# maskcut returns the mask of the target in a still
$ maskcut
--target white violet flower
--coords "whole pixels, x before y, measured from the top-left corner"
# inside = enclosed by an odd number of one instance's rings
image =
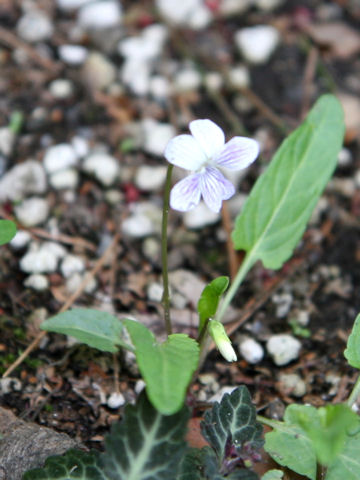
[[[170,196],[170,205],[174,210],[187,211],[196,207],[202,197],[209,208],[215,212],[220,212],[222,201],[228,199],[234,195],[235,191],[234,185],[224,177],[219,168],[225,168],[231,170],[241,170],[250,165],[257,157],[259,153],[259,145],[255,140],[245,137],[236,136],[226,143],[223,130],[209,119],[201,119],[190,122],[189,127],[191,134],[184,134],[174,137],[167,145],[164,155],[168,162],[191,172],[187,177],[180,181],[172,188]]]

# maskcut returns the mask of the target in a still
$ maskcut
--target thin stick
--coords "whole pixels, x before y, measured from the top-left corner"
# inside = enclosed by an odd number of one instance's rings
[[[233,242],[231,236],[231,220],[227,204],[226,202],[223,202],[223,206],[221,211],[222,217],[222,221],[223,227],[226,233],[226,243],[228,260],[229,270],[230,277],[232,281],[234,281],[239,267],[239,263],[237,255],[234,248]]]
[[[301,112],[301,118],[304,119],[310,107],[311,96],[313,87],[313,81],[316,71],[318,62],[319,54],[317,47],[312,46],[309,51],[305,68],[303,80],[303,94]]]
[[[62,68],[61,64],[43,56],[39,54],[37,50],[36,50],[25,42],[19,39],[15,34],[8,30],[0,26],[0,43],[5,44],[14,49],[20,48],[25,51],[28,56],[36,63],[47,70],[56,75]]]
[[[162,266],[163,288],[162,304],[164,309],[164,319],[166,331],[169,336],[172,332],[172,328],[170,314],[170,295],[169,291],[168,268],[168,253],[167,230],[168,223],[169,203],[171,183],[171,179],[173,167],[173,165],[169,164],[165,183],[163,211],[162,224]]]
[[[103,255],[99,258],[94,267],[85,277],[77,289],[68,299],[64,304],[59,311],[59,314],[69,309],[70,307],[77,299],[83,292],[86,286],[93,277],[97,274],[104,264],[110,254],[117,243],[119,239],[119,234],[116,234],[113,239],[111,243],[106,250]],[[3,375],[3,379],[4,378],[10,375],[15,368],[21,364],[24,360],[37,346],[47,333],[46,331],[41,331],[38,335],[33,341],[11,366],[7,369]]]

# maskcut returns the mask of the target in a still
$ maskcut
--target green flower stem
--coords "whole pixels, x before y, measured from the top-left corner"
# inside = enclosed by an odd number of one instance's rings
[[[168,223],[169,203],[171,184],[171,178],[173,169],[173,165],[169,164],[165,183],[163,204],[162,227],[162,250],[162,266],[163,288],[162,304],[164,309],[164,319],[166,331],[168,335],[172,335],[172,328],[170,314],[170,296],[169,291],[168,268],[168,252],[167,229]]]
[[[360,376],[359,376],[348,399],[347,404],[350,408],[353,406],[360,394]]]
[[[255,261],[251,255],[246,255],[238,271],[236,276],[223,300],[223,301],[215,318],[216,320],[221,321],[226,312],[226,311],[238,289],[244,278],[253,265]]]

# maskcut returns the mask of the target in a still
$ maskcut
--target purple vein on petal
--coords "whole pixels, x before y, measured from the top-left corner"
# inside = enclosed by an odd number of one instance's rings
[[[215,212],[219,212],[221,208],[222,201],[228,199],[235,194],[235,190],[233,184],[223,176],[221,172],[215,168],[211,167],[207,167],[205,173],[201,174],[200,187],[204,200],[208,207]]]
[[[180,211],[187,211],[191,210],[197,206],[200,200],[201,195],[200,186],[199,187],[201,174],[192,174],[175,184],[170,193],[170,206],[174,209]]]
[[[240,170],[245,168],[251,164],[257,157],[259,153],[259,144],[255,140],[244,137],[234,137],[228,142],[227,142],[216,160],[216,164],[222,167],[232,170]]]

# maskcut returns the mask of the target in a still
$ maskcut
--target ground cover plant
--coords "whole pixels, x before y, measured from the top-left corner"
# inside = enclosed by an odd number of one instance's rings
[[[183,2],[98,0],[42,0],[38,2],[5,2],[0,5],[0,50],[2,105],[0,136],[0,308],[0,473],[9,478],[175,478],[312,479],[358,478],[358,319],[349,331],[360,308],[358,259],[359,167],[357,159],[357,63],[360,41],[354,30],[360,15],[355,2],[256,0],[247,2],[187,0]]]
[[[303,233],[312,211],[335,167],[344,132],[343,115],[338,101],[333,96],[323,96],[312,109],[304,123],[286,139],[267,170],[257,182],[235,224],[233,235],[234,245],[246,251],[246,256],[217,315],[219,300],[228,287],[228,277],[218,277],[204,289],[198,304],[199,316],[199,343],[183,334],[173,334],[168,301],[169,292],[165,284],[164,293],[165,323],[169,338],[160,345],[152,333],[137,321],[125,319],[120,322],[130,335],[131,345],[125,345],[117,319],[91,310],[70,310],[45,321],[42,326],[45,330],[69,334],[93,347],[112,352],[120,345],[135,352],[138,365],[146,384],[146,394],[151,406],[143,393],[136,407],[127,407],[123,422],[114,427],[107,439],[105,453],[98,455],[72,451],[61,457],[53,457],[44,468],[28,472],[23,479],[82,478],[96,479],[153,478],[258,478],[251,468],[262,445],[261,428],[246,388],[241,386],[206,413],[202,426],[203,435],[210,445],[201,450],[187,450],[184,438],[188,412],[184,406],[187,388],[199,365],[200,351],[205,349],[207,337],[211,336],[226,359],[233,362],[237,358],[220,320],[245,275],[259,258],[267,268],[279,269],[289,257]],[[359,421],[351,407],[358,394],[357,384],[348,405],[343,404],[320,407],[290,405],[286,410],[283,423],[258,417],[275,430],[267,435],[265,448],[278,462],[314,480],[319,477],[331,479],[346,473],[357,479],[356,452],[360,436]],[[237,136],[225,145],[221,130],[210,120],[197,120],[190,127],[192,135],[182,135],[171,140],[165,151],[166,159],[195,172],[174,187],[170,196],[170,206],[183,211],[193,208],[203,195],[208,206],[218,211],[221,207],[221,200],[229,198],[235,191],[221,173],[215,174],[213,164],[234,168],[247,165],[256,159],[258,152],[255,143]],[[352,365],[357,367],[358,331],[354,328],[346,355]],[[163,218],[163,241],[166,246],[168,203],[171,175],[167,176]],[[162,276],[167,280],[166,259]],[[266,473],[276,477],[281,471]]]

